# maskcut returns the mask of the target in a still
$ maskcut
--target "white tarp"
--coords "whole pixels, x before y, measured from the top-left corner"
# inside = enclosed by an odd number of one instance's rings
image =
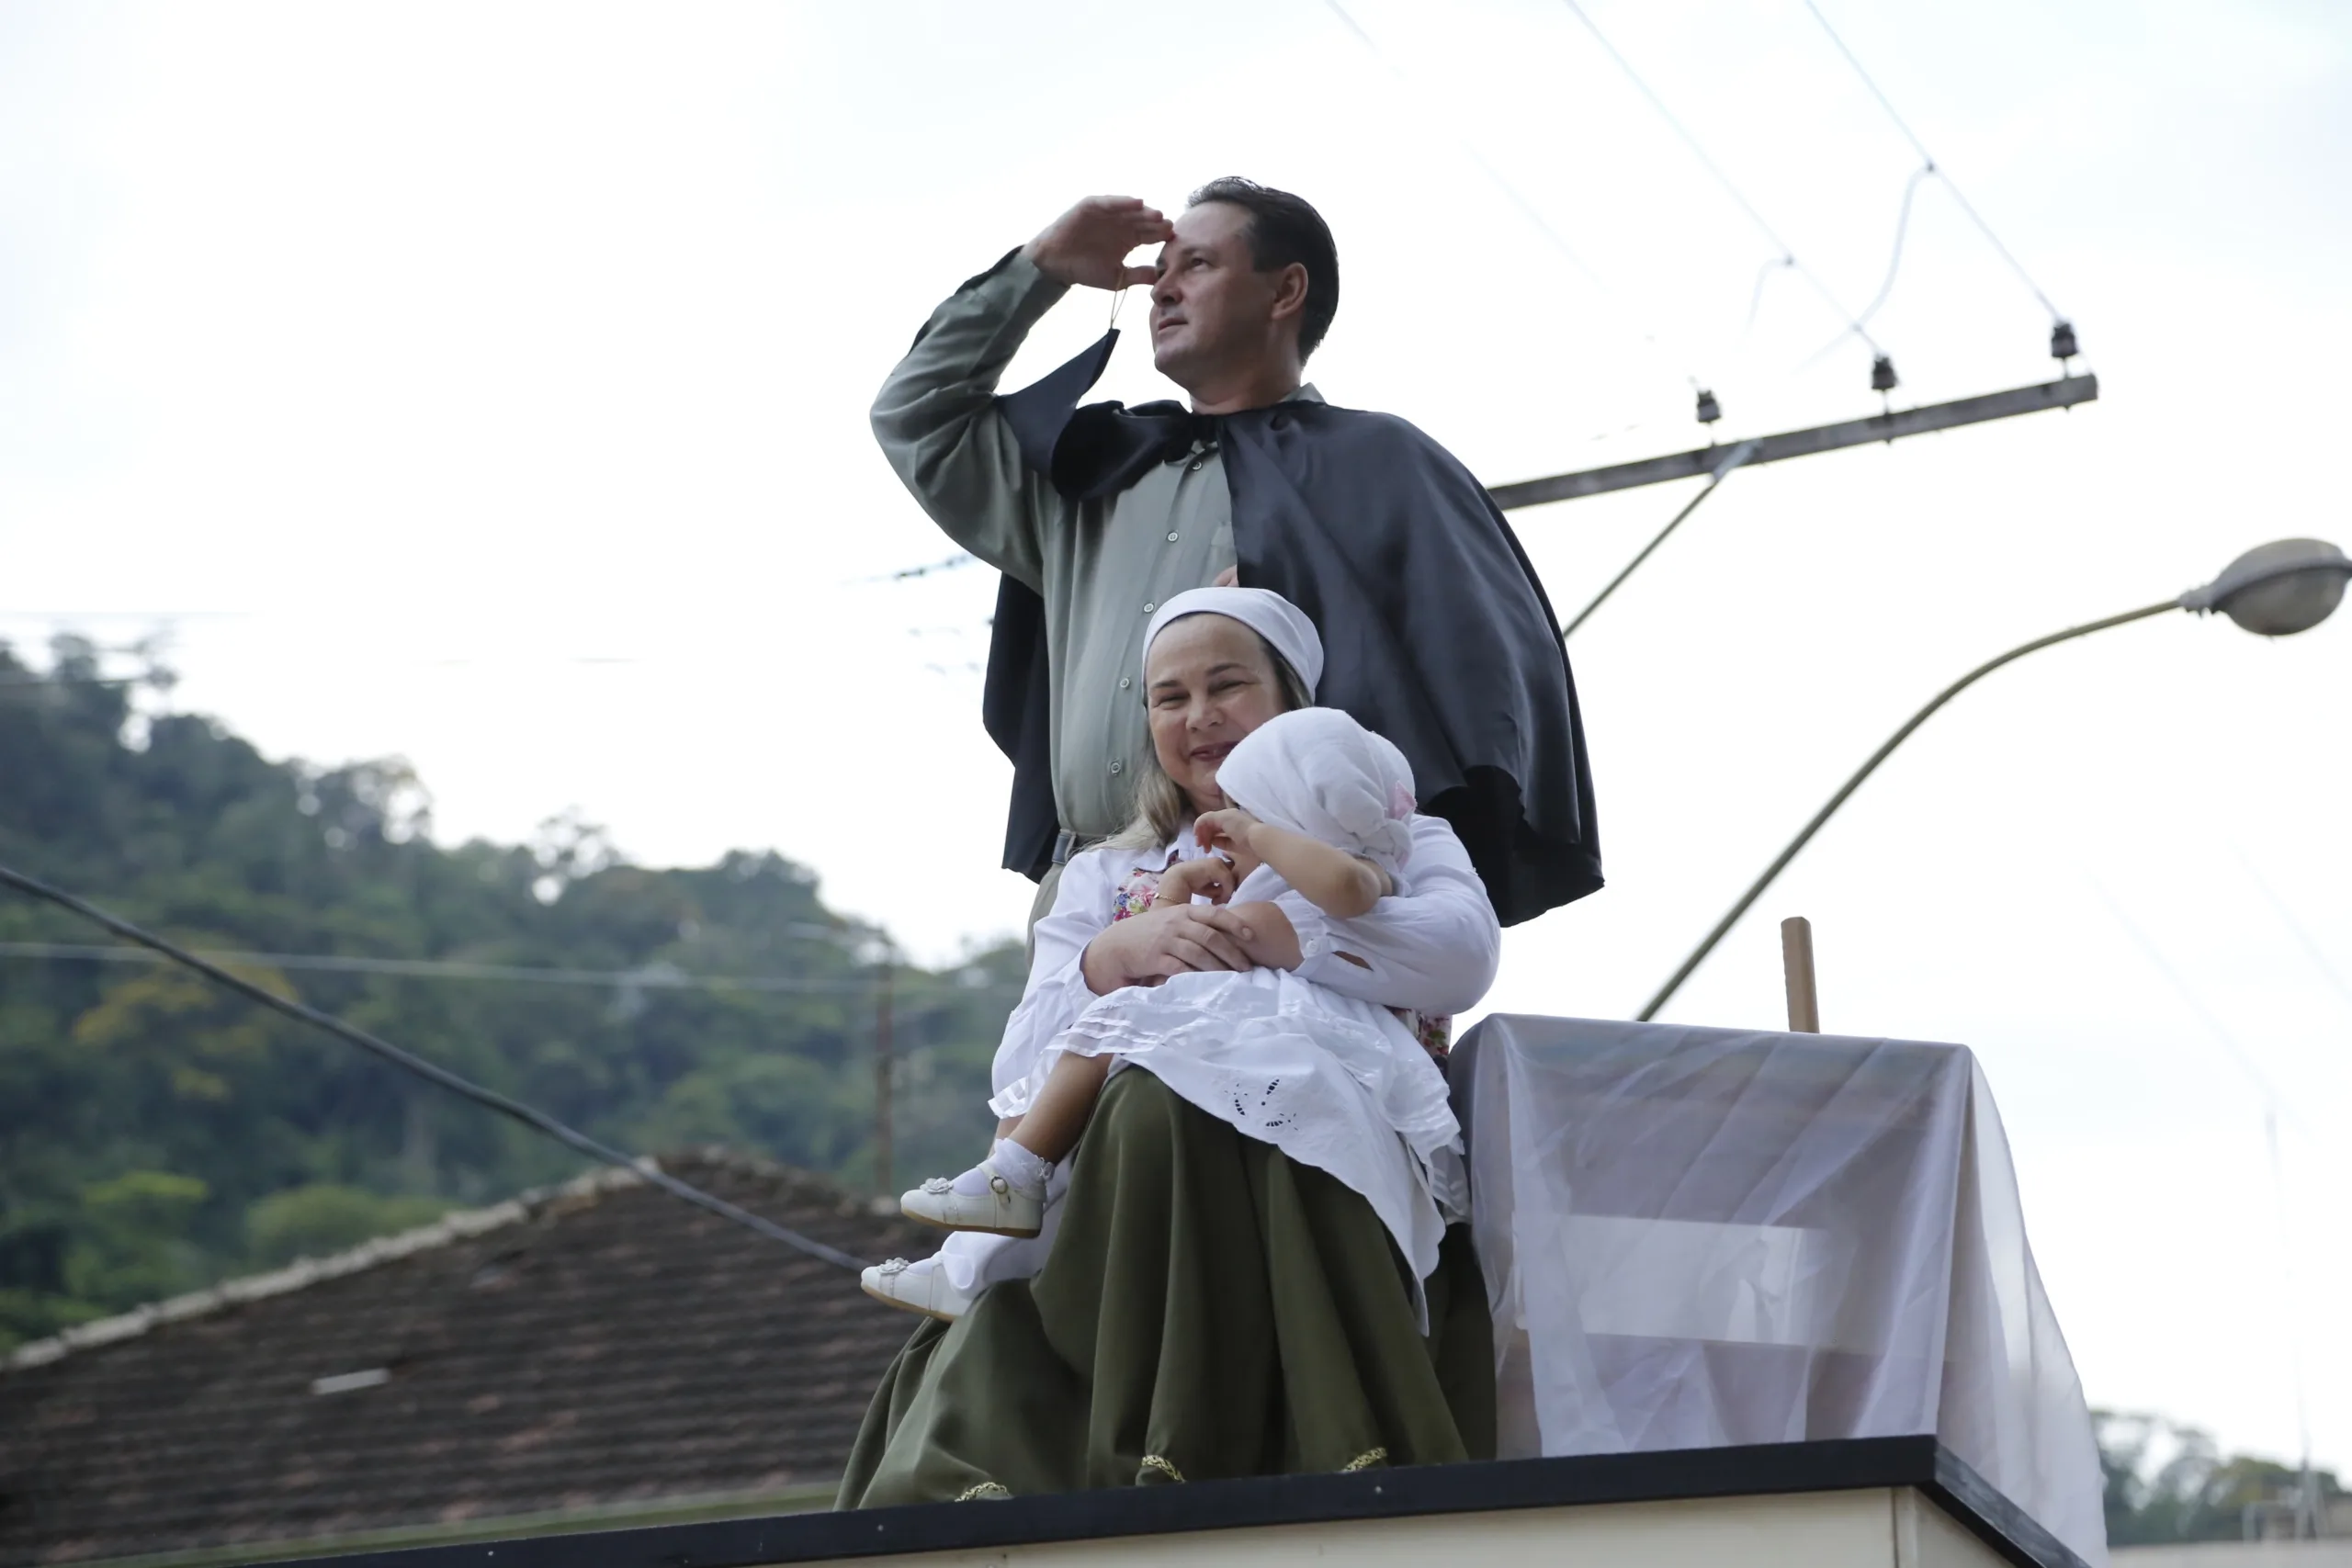
[[[1451,1074],[1470,1144],[1476,1235],[1496,1324],[1504,1457],[1631,1451],[1930,1433],[2090,1564],[2106,1563],[2100,1465],[2081,1387],[2028,1247],[2009,1151],[1989,1089],[1970,1052],[1953,1045],[1497,1014],[1482,1022],[1454,1052]]]

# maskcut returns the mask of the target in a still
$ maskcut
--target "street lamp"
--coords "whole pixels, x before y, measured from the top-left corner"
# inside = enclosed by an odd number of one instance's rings
[[[1987,674],[2035,650],[2177,609],[2199,614],[2222,613],[2244,629],[2266,637],[2290,636],[2316,626],[2336,609],[2352,577],[2352,558],[2332,544],[2313,539],[2287,539],[2259,546],[2236,558],[2212,581],[2173,599],[2039,637],[1984,663],[1939,693],[1891,736],[1834,795],[1755,881],[1638,1014],[1640,1021],[1652,1020],[1734,926],[1841,806],[1905,739],[1956,695]]]

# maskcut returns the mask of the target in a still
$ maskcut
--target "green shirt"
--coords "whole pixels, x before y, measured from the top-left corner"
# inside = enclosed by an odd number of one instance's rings
[[[890,464],[926,512],[957,545],[1041,594],[1046,606],[1055,800],[1062,827],[1090,838],[1114,834],[1133,817],[1132,779],[1148,747],[1145,706],[1136,682],[1145,626],[1160,600],[1207,584],[1235,563],[1230,496],[1219,451],[1196,444],[1191,453],[1157,466],[1120,494],[1082,503],[1068,501],[1024,464],[1012,434],[991,404],[998,380],[1028,331],[1067,290],[1018,253],[944,301],[881,389],[871,412],[874,431]],[[1319,401],[1311,387],[1293,395]]]

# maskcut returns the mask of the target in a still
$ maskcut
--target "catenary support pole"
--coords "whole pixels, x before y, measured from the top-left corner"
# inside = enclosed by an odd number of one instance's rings
[[[2068,408],[2098,400],[2098,383],[2095,375],[2068,376],[2057,381],[1755,438],[1743,466],[1753,466],[2053,409]],[[1491,487],[1489,492],[1499,508],[1510,510],[1714,473],[1724,458],[1724,447],[1713,446],[1659,457]]]

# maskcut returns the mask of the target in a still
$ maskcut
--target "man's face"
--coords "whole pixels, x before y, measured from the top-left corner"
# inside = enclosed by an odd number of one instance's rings
[[[1269,353],[1272,338],[1270,327],[1280,272],[1260,273],[1255,267],[1249,240],[1250,216],[1245,209],[1214,200],[1188,209],[1173,222],[1174,234],[1158,256],[1150,324],[1155,363],[1160,372],[1189,390],[1227,370]]]

